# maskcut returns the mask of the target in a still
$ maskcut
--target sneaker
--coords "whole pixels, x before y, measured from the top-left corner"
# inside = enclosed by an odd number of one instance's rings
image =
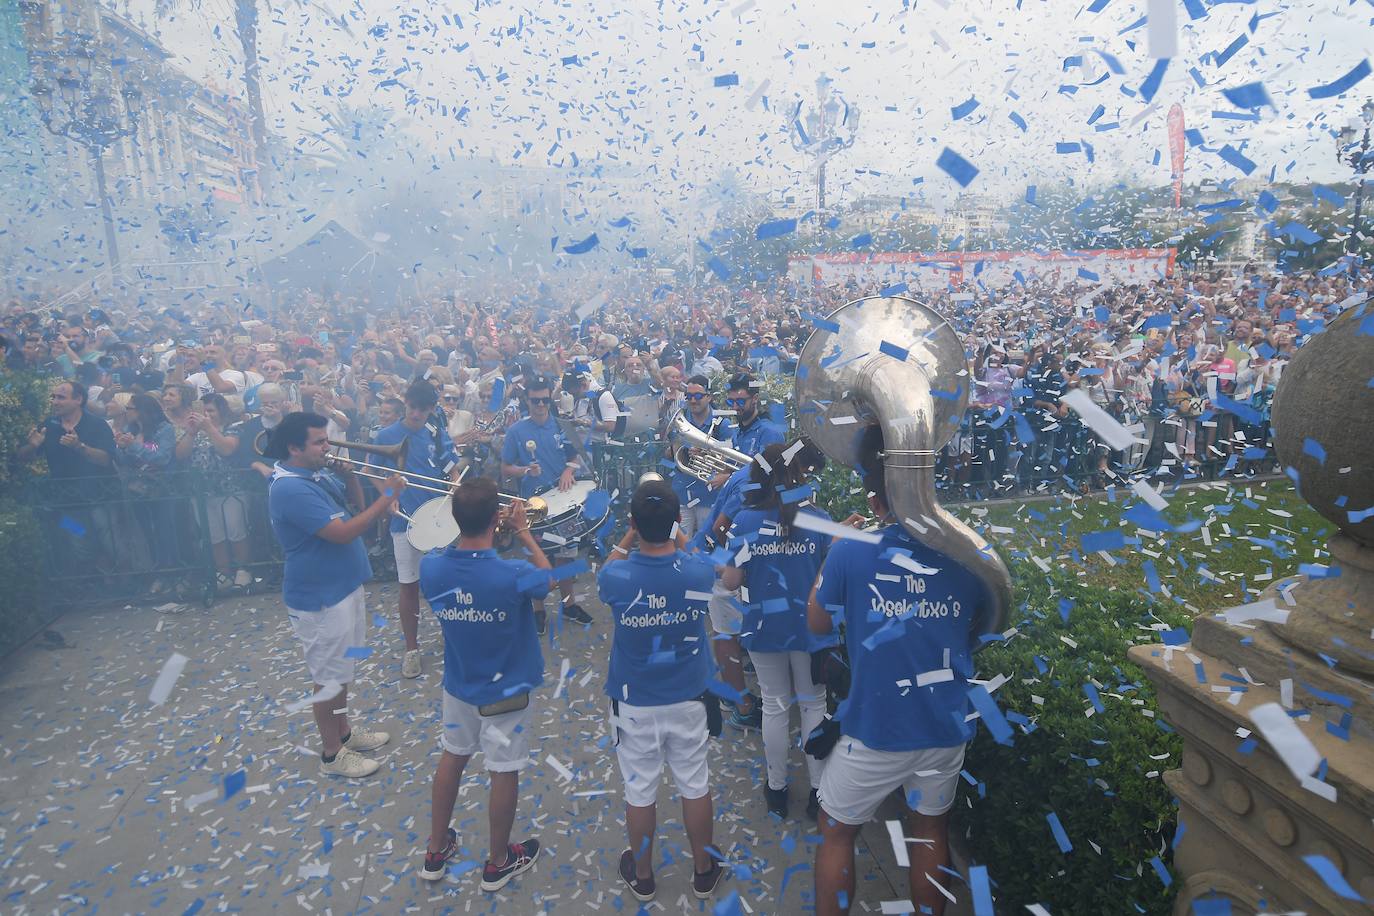
[[[547,614],[545,610],[541,608],[535,611],[536,633],[540,636],[544,636],[547,631]]]
[[[241,568],[236,571],[233,581],[234,586],[241,588],[246,588],[253,584],[253,575],[246,569]]]
[[[654,880],[652,876],[645,879],[637,878],[635,860],[631,850],[627,848],[622,854],[619,865],[620,876],[634,897],[641,902],[648,902],[654,899],[656,891]]]
[[[744,731],[761,731],[762,720],[760,705],[756,698],[749,714],[743,714],[737,707],[728,720],[731,727]]]
[[[382,731],[376,731],[360,726],[353,726],[349,735],[344,741],[348,749],[355,752],[365,752],[375,750],[389,742],[389,733]]]
[[[692,888],[694,896],[699,899],[708,899],[716,889],[724,875],[725,870],[719,862],[713,860],[710,869],[704,873],[693,872]]]
[[[562,615],[566,618],[575,622],[586,625],[592,623],[592,617],[586,612],[576,603],[565,603],[562,608]]]
[[[806,810],[806,814],[809,819],[813,821],[817,821],[819,816],[820,806],[818,795],[818,789],[812,788],[809,792]]]
[[[401,673],[403,677],[411,679],[419,677],[422,671],[419,649],[415,650],[407,650],[404,655]]]
[[[223,573],[219,573],[216,578],[216,585],[217,589],[222,591],[234,587],[234,580],[228,575]]]
[[[786,819],[788,814],[788,791],[786,787],[779,789],[774,789],[764,784],[764,797],[768,811],[782,819]]]
[[[435,881],[442,879],[446,875],[448,863],[456,853],[458,849],[456,830],[449,827],[446,846],[438,853],[426,851],[420,875],[424,880]]]
[[[489,862],[484,867],[481,885],[482,891],[493,892],[501,889],[513,878],[529,870],[537,859],[540,849],[540,845],[538,839],[528,839],[522,843],[509,845],[506,865],[498,867]]]
[[[342,776],[350,778],[361,778],[371,775],[376,772],[380,765],[377,761],[366,757],[343,746],[332,761],[326,761],[322,759],[320,769],[322,774],[333,776]]]
[[[742,670],[747,674],[755,674],[757,673],[751,656],[746,651],[742,664]]]

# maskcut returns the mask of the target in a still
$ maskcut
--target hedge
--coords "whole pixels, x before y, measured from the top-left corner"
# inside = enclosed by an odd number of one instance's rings
[[[1161,775],[1178,764],[1182,740],[1155,716],[1154,692],[1140,669],[1126,660],[1128,647],[1161,640],[1160,628],[1184,628],[1189,615],[1161,605],[1148,606],[1138,594],[1094,588],[1061,573],[1046,575],[1029,563],[1014,564],[1015,593],[1023,603],[1013,638],[990,646],[976,657],[981,678],[1009,678],[993,695],[1015,730],[1011,746],[998,745],[981,724],[964,766],[977,784],[956,809],[955,820],[975,863],[987,865],[1001,911],[1016,912],[1035,902],[1057,915],[1112,913],[1169,913],[1173,894],[1159,870],[1169,873],[1176,810]],[[1050,822],[1055,817],[1071,850],[1064,852]]]
[[[0,657],[7,653],[42,629],[54,616],[41,601],[42,546],[38,528],[30,511],[19,499],[21,489],[36,469],[18,463],[17,453],[31,431],[47,413],[50,380],[33,374],[6,372],[0,368],[0,584]]]

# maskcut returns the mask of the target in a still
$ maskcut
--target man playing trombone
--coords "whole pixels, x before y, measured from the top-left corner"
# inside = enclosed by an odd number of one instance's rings
[[[361,755],[389,742],[389,734],[350,724],[347,711],[349,683],[353,680],[356,650],[365,648],[367,628],[364,584],[373,575],[360,535],[379,517],[392,510],[405,488],[405,480],[396,474],[380,485],[381,497],[355,516],[345,506],[345,485],[325,468],[330,458],[325,417],[312,413],[292,412],[273,431],[264,453],[278,460],[268,494],[270,523],[284,553],[283,598],[293,630],[301,643],[316,692],[312,710],[322,741],[321,773],[363,778],[377,770],[378,762]],[[345,468],[348,498],[357,506],[364,499],[357,478]]]
[[[445,426],[436,419],[437,391],[424,379],[416,379],[405,392],[405,414],[401,420],[378,431],[374,445],[386,447],[405,443],[402,466],[398,468],[412,484],[423,484],[426,479],[442,478],[456,481],[461,472],[456,451]],[[407,540],[407,518],[433,494],[417,487],[400,495],[400,513],[392,518],[390,529],[397,572],[400,617],[405,643],[402,671],[403,678],[417,678],[422,671],[418,644],[419,568],[423,554]]]

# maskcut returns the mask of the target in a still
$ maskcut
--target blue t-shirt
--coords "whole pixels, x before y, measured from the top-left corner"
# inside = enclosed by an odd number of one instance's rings
[[[734,535],[730,548],[732,563],[746,572],[744,593],[748,595],[740,639],[746,650],[762,652],[814,651],[838,643],[838,635],[816,636],[807,628],[807,607],[810,594],[830,542],[829,536],[795,526],[786,539],[778,535],[779,509],[744,509],[733,521]],[[821,509],[808,506],[798,512],[830,520],[830,516]],[[749,551],[743,561],[737,561],[746,543]]]
[[[626,559],[605,565],[598,576],[600,599],[611,608],[614,620],[614,634],[606,685],[607,696],[634,706],[662,706],[698,698],[705,690],[711,673],[711,650],[705,626],[707,603],[715,576],[710,561],[678,551],[671,555],[649,557],[636,550]]]
[[[877,750],[906,751],[963,744],[974,736],[974,723],[964,721],[969,711],[966,679],[972,674],[971,629],[980,604],[986,600],[984,587],[973,574],[911,537],[899,524],[884,528],[879,545],[846,539],[835,542],[825,560],[816,600],[833,615],[842,614],[853,679],[850,693],[837,712],[844,733]],[[912,566],[937,570],[927,575],[913,570]],[[892,561],[901,557],[905,566]]]
[[[518,495],[524,498],[556,486],[567,464],[577,453],[567,441],[556,419],[551,414],[542,426],[527,416],[514,424],[506,432],[502,449],[502,463],[525,466],[537,463],[540,469],[539,476],[527,475],[520,478]],[[531,451],[529,445],[532,441],[535,445]]]
[[[697,505],[710,505],[714,498],[706,483],[678,468],[672,472],[672,486],[684,508],[695,500]],[[699,426],[693,418],[689,410],[685,410],[684,415],[693,426],[706,432],[708,436],[726,445],[730,444],[733,438],[734,427],[727,418],[717,416],[709,412],[705,423]],[[679,443],[677,435],[671,434],[670,443],[675,451]]]
[[[419,586],[443,629],[445,650],[444,690],[465,703],[481,706],[539,687],[543,682],[543,660],[534,621],[533,600],[541,600],[549,593],[550,575],[526,560],[500,558],[495,550],[466,550],[450,547],[441,552],[432,552],[421,559]]]
[[[447,431],[429,421],[419,431],[412,431],[400,421],[379,430],[374,441],[377,445],[396,445],[403,441],[408,441],[403,469],[408,485],[398,500],[399,511],[409,517],[420,505],[440,495],[422,487],[434,488],[440,485],[413,475],[446,479],[457,460],[457,455]],[[391,515],[390,532],[397,533],[406,531],[408,523],[401,515]],[[394,462],[374,456],[366,459],[373,463],[394,466]]]
[[[756,416],[753,422],[746,427],[736,427],[733,438],[733,448],[747,455],[754,456],[760,453],[771,444],[783,443],[786,439],[786,433],[783,427],[760,414]]]
[[[345,506],[344,485],[329,471],[314,472],[278,464],[278,474],[270,481],[268,493],[269,521],[284,552],[283,601],[290,610],[312,612],[340,602],[373,575],[361,537],[339,545],[316,535],[336,517],[346,520],[351,517]]]

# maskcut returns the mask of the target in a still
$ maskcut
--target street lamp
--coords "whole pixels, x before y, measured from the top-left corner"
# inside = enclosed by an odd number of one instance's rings
[[[815,159],[815,170],[818,234],[825,221],[826,203],[826,166],[828,159],[836,153],[853,145],[856,138],[860,111],[858,106],[847,103],[833,91],[831,78],[823,75],[816,80],[817,104],[815,109],[802,116],[800,102],[794,110],[790,126],[790,136],[793,147]]]
[[[137,127],[135,113],[142,101],[142,93],[135,87],[125,86],[116,97],[107,90],[107,83],[113,79],[109,62],[97,60],[90,37],[79,37],[66,51],[64,58],[70,64],[49,81],[36,80],[30,90],[44,125],[54,135],[71,140],[84,147],[91,156],[102,213],[110,263],[113,271],[119,271],[120,257],[110,198],[107,191],[104,160],[106,150],[123,138],[135,134]]]
[[[1360,122],[1353,121],[1341,130],[1337,139],[1337,160],[1354,170],[1356,177],[1354,216],[1350,235],[1347,241],[1347,252],[1353,254],[1357,249],[1356,235],[1360,230],[1365,181],[1365,175],[1374,163],[1374,155],[1371,151],[1371,129],[1374,125],[1374,98],[1366,100],[1360,111]]]

